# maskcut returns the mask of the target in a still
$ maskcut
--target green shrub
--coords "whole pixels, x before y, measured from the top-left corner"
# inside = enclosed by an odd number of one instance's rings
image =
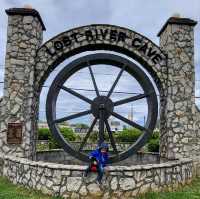
[[[89,138],[90,142],[95,142],[95,144],[98,140],[98,135],[99,137],[98,132],[99,131],[95,131],[93,132],[92,132]],[[105,141],[109,141],[109,137],[107,131],[106,133],[105,131],[104,136]]]
[[[115,137],[118,142],[135,142],[140,136],[142,132],[140,130],[133,128],[129,128],[131,129],[125,129],[122,131],[118,133],[115,133]]]
[[[82,141],[82,137],[78,134],[76,136],[76,140],[74,141],[78,141],[76,142],[81,141]]]
[[[71,128],[63,127],[59,129],[61,130],[60,131],[64,137],[67,141],[75,141],[77,136],[73,131]]]
[[[46,144],[42,143],[38,143],[37,146],[37,151],[44,151],[49,150],[49,144],[48,143]]]
[[[48,140],[50,136],[50,130],[47,128],[39,128],[38,131],[38,140]]]
[[[147,148],[149,152],[159,152],[159,146],[160,132],[158,131],[154,131],[151,136],[147,144]]]
[[[98,138],[98,132],[97,131],[93,131],[93,133],[92,131],[89,138],[90,142],[95,142]]]
[[[150,139],[147,146],[148,146],[148,151],[151,152],[159,152],[159,139]]]
[[[41,140],[48,140],[49,142],[49,147],[50,149],[61,148],[60,146],[54,138],[52,134],[51,134],[49,129],[47,128],[39,128],[38,131],[38,139]],[[71,128],[64,127],[60,128],[60,130],[61,133],[67,141],[75,141],[78,137],[73,131]]]
[[[52,135],[49,139],[49,149],[57,149],[62,147],[58,144],[58,143],[53,137]]]
[[[160,137],[160,133],[157,129],[157,131],[154,131],[151,136],[150,139],[159,139]]]
[[[79,128],[88,129],[90,127],[86,124],[82,123],[80,123],[76,124],[76,127]]]
[[[63,127],[59,129],[61,130],[60,131],[64,138],[68,141],[75,141],[77,137],[77,136],[73,131],[71,128]],[[61,148],[61,147],[57,141],[56,141],[52,135],[51,134],[49,141],[49,148],[52,149]]]

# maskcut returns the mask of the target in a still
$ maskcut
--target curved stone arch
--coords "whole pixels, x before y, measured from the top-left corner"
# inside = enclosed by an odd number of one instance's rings
[[[165,88],[167,84],[167,75],[166,56],[159,47],[150,40],[144,36],[140,34],[129,29],[117,26],[101,24],[92,25],[84,26],[72,29],[68,31],[62,33],[54,37],[45,43],[38,49],[36,57],[35,76],[35,84],[37,93],[40,93],[42,87],[45,81],[48,77],[51,72],[63,61],[67,58],[74,55],[85,51],[104,50],[114,51],[120,53],[124,54],[132,58],[138,62],[149,72],[151,76],[154,80],[158,88],[160,93],[164,94]]]

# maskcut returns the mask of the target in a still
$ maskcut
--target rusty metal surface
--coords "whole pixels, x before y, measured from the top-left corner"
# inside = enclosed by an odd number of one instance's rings
[[[10,144],[21,144],[22,142],[22,123],[8,123],[7,139],[7,143]]]

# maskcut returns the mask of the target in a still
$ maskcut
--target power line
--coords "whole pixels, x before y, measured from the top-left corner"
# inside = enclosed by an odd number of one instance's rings
[[[131,92],[117,91],[113,91],[113,93],[124,94],[142,94],[144,93],[135,92]],[[67,87],[70,89],[80,91],[84,91],[93,92],[96,90],[90,89],[85,89],[79,88]],[[99,92],[107,92],[107,93],[110,91],[103,90],[99,90]],[[41,87],[47,88],[51,87],[49,86],[45,85]],[[4,83],[2,82],[0,82],[0,83]]]
[[[93,74],[98,75],[103,75],[112,76],[116,76],[116,75],[109,73],[103,73],[93,72]],[[85,72],[76,72],[80,74],[85,74],[89,75],[89,73]],[[56,72],[56,71],[60,71],[56,69],[52,70]],[[129,75],[124,75],[123,73],[123,76],[131,76]],[[0,67],[0,70],[5,68]],[[200,80],[194,80],[196,81],[200,81]],[[4,66],[2,65],[0,64],[0,66]]]
[[[131,92],[117,91],[113,91],[113,93],[120,94],[126,94],[135,95],[142,94],[144,93],[136,92]],[[80,91],[95,92],[95,90],[91,89],[85,89],[79,88],[67,87],[70,89]],[[98,91],[100,92],[104,92],[108,93],[110,91],[100,90]],[[196,99],[200,98],[200,96],[196,96],[195,98],[198,98]],[[161,95],[157,94],[155,95],[159,96]],[[48,86],[42,86],[45,87],[50,87]]]
[[[95,75],[105,75],[112,76],[116,76],[116,75],[109,73],[102,73],[94,72]],[[85,72],[78,72],[76,73],[83,74],[88,74],[89,76],[89,73]],[[60,70],[57,69],[52,70],[55,71],[55,72]],[[0,71],[2,69],[4,69],[4,67],[0,67]],[[0,64],[0,66],[6,66],[1,64]],[[122,75],[125,76],[130,76],[128,75]],[[200,81],[200,80],[194,80],[196,81]]]
[[[94,92],[96,91],[92,89],[88,89],[78,88],[68,87],[68,88],[73,90],[82,91]],[[124,94],[142,94],[144,93],[135,92],[131,92],[117,91],[113,91],[113,93]],[[110,91],[103,90],[99,90],[99,92],[104,92],[108,93]],[[45,87],[50,87],[48,86],[42,86]]]
[[[106,75],[106,76],[116,76],[117,75],[111,74],[111,73],[95,73],[95,72],[93,73],[94,75]],[[86,74],[89,75],[89,73],[86,72],[76,72],[80,74]],[[200,82],[200,80],[195,80],[196,82]],[[129,75],[123,75],[123,76],[129,76],[130,77]],[[59,71],[59,70],[54,70],[54,71]],[[48,87],[48,86],[43,86],[43,87]],[[0,71],[2,68],[0,67]],[[0,82],[0,84],[4,82]],[[1,65],[0,65],[1,66]]]
[[[118,91],[113,91],[113,93],[122,94],[129,94],[133,95],[138,94],[144,94],[142,93],[136,92],[132,92]],[[67,87],[70,89],[80,91],[95,92],[95,90],[91,89],[87,89],[79,88]],[[104,92],[108,93],[110,91],[103,90],[99,90],[99,92]],[[45,85],[41,87],[48,88],[50,87],[48,85]],[[200,98],[200,96],[196,96],[198,97],[194,97],[196,98]],[[157,94],[155,95],[159,96],[161,95]],[[4,82],[0,82],[1,83],[2,83]]]
[[[145,94],[143,93],[135,92],[131,92],[117,91],[113,91],[113,93],[124,94],[134,94],[132,95],[137,94]],[[95,90],[91,89],[87,89],[77,88],[67,87],[70,89],[80,91],[84,91],[95,92]],[[107,93],[110,91],[100,90],[98,91],[101,92],[107,92]],[[161,95],[157,94],[155,95],[159,96]],[[42,86],[45,87],[50,87],[48,86]],[[200,97],[194,97],[196,98],[200,98]]]

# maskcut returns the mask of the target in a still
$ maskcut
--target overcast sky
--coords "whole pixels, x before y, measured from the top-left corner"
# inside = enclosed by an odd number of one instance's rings
[[[196,80],[200,80],[200,4],[200,0],[136,0],[26,0],[0,0],[0,15],[1,19],[0,38],[0,81],[3,81],[6,38],[7,16],[5,13],[5,9],[16,7],[22,7],[26,4],[30,4],[34,8],[39,11],[47,30],[44,33],[44,41],[46,41],[52,37],[62,32],[75,27],[91,24],[100,23],[113,24],[129,28],[144,35],[157,44],[159,44],[159,38],[156,36],[159,31],[168,18],[178,12],[183,17],[191,18],[199,22],[195,29],[195,56],[196,76]],[[87,107],[82,102],[74,101],[64,92],[65,98],[60,94],[60,109],[67,107],[65,111],[68,112],[82,110]],[[143,119],[146,114],[146,104],[145,100],[142,100],[133,106],[135,120],[142,124]],[[127,74],[125,74],[121,81],[121,86],[115,90],[131,91],[132,86],[135,85],[135,90],[139,91],[140,87],[134,79],[130,79]],[[40,119],[45,120],[45,98],[48,88],[44,88],[41,95],[43,96],[41,100],[40,111]],[[89,71],[83,71],[79,75],[80,84],[86,89],[90,84],[86,73]],[[113,69],[113,73],[103,77],[104,83],[108,84],[114,82],[114,76],[118,71]],[[99,69],[94,67],[95,74],[97,73],[96,77],[100,88],[102,83],[102,76],[97,74],[102,72]],[[64,64],[61,65],[49,78],[45,84],[49,85],[57,72],[62,68]],[[68,84],[72,87],[80,87],[80,85],[76,84],[76,80],[72,78]],[[200,96],[200,81],[196,81],[196,96]],[[120,111],[127,115],[130,110],[130,105],[119,110]],[[3,96],[3,85],[0,83],[0,96]],[[200,105],[200,98],[195,102]],[[109,71],[105,67],[104,71]],[[64,102],[63,99],[67,99]]]

